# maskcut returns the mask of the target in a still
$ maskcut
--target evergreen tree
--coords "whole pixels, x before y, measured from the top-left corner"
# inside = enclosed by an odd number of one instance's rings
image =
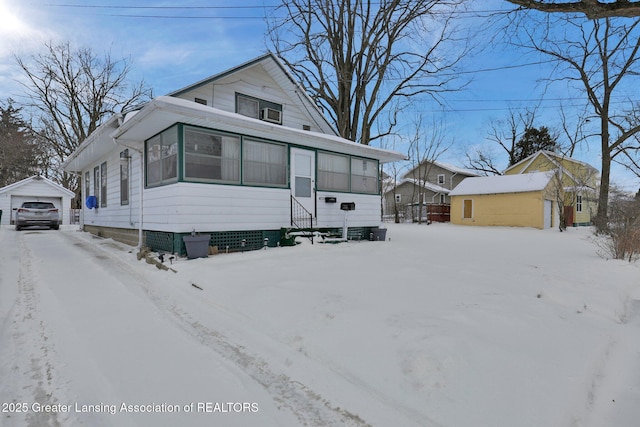
[[[8,185],[33,175],[39,172],[38,166],[39,162],[39,147],[36,139],[29,129],[28,125],[21,116],[21,109],[14,107],[12,99],[7,99],[6,106],[0,103],[0,187]]]
[[[550,134],[549,129],[543,126],[538,129],[534,127],[530,127],[526,129],[523,135],[515,145],[512,160],[509,165],[510,166],[523,160],[533,154],[541,150],[556,152],[559,147],[556,137]]]

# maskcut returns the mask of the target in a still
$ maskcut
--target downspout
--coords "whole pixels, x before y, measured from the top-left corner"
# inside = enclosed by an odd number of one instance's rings
[[[141,250],[143,246],[143,205],[144,183],[144,161],[143,150],[137,151],[140,153],[140,180],[139,191],[140,195],[139,212],[139,217],[138,240],[138,244],[137,249]]]
[[[131,146],[120,144],[117,142],[116,138],[111,138],[114,144],[120,147],[125,147],[138,153],[140,158],[140,167],[139,200],[140,198],[138,217],[138,245],[135,247],[140,250],[143,246],[143,201],[144,179],[144,158],[143,151]],[[130,171],[130,177],[132,174],[133,168],[131,166]],[[130,211],[131,209],[131,199],[130,201]]]
[[[122,144],[118,142],[116,137],[112,137],[112,141],[116,146],[121,147],[125,147],[132,150],[136,152],[140,155],[140,175],[139,196],[140,204],[139,202],[138,223],[138,244],[136,247],[139,251],[143,246],[143,201],[144,179],[144,151],[128,145]],[[119,113],[118,122],[120,127],[124,122],[124,117]],[[130,176],[133,169],[131,166],[130,171]],[[136,119],[135,115],[132,120]],[[132,202],[130,199],[130,204]]]
[[[450,186],[449,190],[453,190],[453,179],[458,173],[459,172],[455,172],[451,175],[450,182]]]

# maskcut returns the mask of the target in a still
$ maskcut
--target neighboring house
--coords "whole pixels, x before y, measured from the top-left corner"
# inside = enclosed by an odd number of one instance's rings
[[[448,194],[451,196],[451,220],[452,224],[486,226],[506,226],[533,227],[541,229],[555,227],[558,223],[558,217],[555,207],[554,172],[535,172],[525,174],[479,177],[467,178]]]
[[[597,199],[596,190],[599,174],[597,169],[586,163],[548,151],[539,151],[506,169],[504,175],[524,174],[533,172],[554,171],[562,178],[562,184],[557,186],[554,200],[559,208],[563,210],[563,216],[566,226],[590,225],[597,211]]]
[[[400,221],[410,220],[414,221],[423,220],[444,222],[449,220],[450,191],[466,178],[479,176],[476,172],[464,169],[445,163],[437,161],[427,161],[413,168],[403,175],[400,181],[387,184],[384,196],[384,210],[386,218],[391,219],[397,216]]]
[[[82,192],[85,205],[81,221],[84,229],[93,233],[162,251],[184,253],[182,237],[193,232],[211,234],[210,244],[225,250],[278,244],[289,228],[342,231],[348,207],[349,233],[367,236],[380,224],[380,164],[404,159],[402,154],[355,143],[337,136],[318,108],[277,57],[270,53],[166,96],[156,98],[137,111],[114,116],[92,133],[64,163],[64,170],[80,174],[83,179]]]
[[[0,210],[2,213],[0,224],[5,225],[13,224],[15,212],[25,201],[37,201],[52,202],[59,211],[61,218],[61,224],[71,224],[71,200],[74,196],[73,192],[50,180],[41,176],[37,175],[22,180],[4,187],[0,189]]]

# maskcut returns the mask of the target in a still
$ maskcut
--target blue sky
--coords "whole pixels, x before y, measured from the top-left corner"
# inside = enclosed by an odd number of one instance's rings
[[[143,0],[115,2],[103,0],[0,0],[0,100],[11,97],[19,101],[24,96],[23,89],[15,82],[22,78],[13,58],[14,53],[23,57],[38,52],[46,41],[70,42],[74,47],[89,47],[99,54],[110,51],[113,58],[131,58],[132,64],[131,79],[136,80],[144,79],[153,89],[155,95],[162,95],[252,59],[267,51],[265,16],[278,4],[278,0],[250,0],[222,1],[189,0],[178,2]],[[503,45],[492,45],[489,34],[483,34],[476,40],[484,49],[466,59],[460,78],[471,80],[464,90],[449,95],[445,109],[428,99],[419,100],[407,110],[408,116],[422,115],[424,123],[442,121],[455,144],[439,159],[460,166],[465,162],[465,150],[485,144],[489,124],[497,119],[506,119],[510,108],[518,110],[539,105],[537,126],[559,126],[558,105],[575,103],[565,88],[554,86],[547,90],[542,101],[545,85],[539,81],[551,74],[551,65],[545,62],[546,58],[532,56]],[[612,181],[635,193],[640,186],[640,180],[615,167]],[[585,147],[573,157],[601,168],[595,140],[590,147]],[[480,4],[483,11],[504,10],[512,8],[505,0],[483,0]],[[474,27],[480,24],[480,20],[465,17],[462,24]]]

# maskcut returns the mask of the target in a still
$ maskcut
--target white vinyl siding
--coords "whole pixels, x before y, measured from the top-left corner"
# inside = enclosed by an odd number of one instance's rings
[[[133,228],[137,227],[139,216],[138,210],[139,206],[140,174],[140,153],[135,151],[130,151],[131,158],[129,161],[131,166],[128,178],[129,203],[125,205],[121,205],[121,177],[119,173],[106,173],[106,206],[95,209],[83,209],[84,223],[90,225],[104,225],[112,227],[125,228]],[[112,165],[120,164],[120,150],[114,150],[110,155],[102,159],[99,164],[106,163]],[[94,169],[90,167],[89,171]],[[98,181],[100,184],[100,177]],[[113,166],[111,168],[113,172]]]
[[[236,95],[237,93],[260,100],[260,99],[281,106],[283,126],[299,129],[308,126],[311,131],[336,135],[327,123],[314,121],[305,110],[299,107],[300,99],[290,99],[289,95],[281,89],[281,84],[290,85],[289,81],[283,81],[288,77],[277,70],[266,70],[273,73],[277,78],[283,78],[282,82],[274,80],[274,76],[268,74],[263,67],[259,66],[250,67],[242,71],[242,79],[238,80],[238,75],[223,77],[216,81],[193,89],[178,96],[179,98],[192,101],[196,98],[206,100],[209,106],[229,112],[238,113]]]

